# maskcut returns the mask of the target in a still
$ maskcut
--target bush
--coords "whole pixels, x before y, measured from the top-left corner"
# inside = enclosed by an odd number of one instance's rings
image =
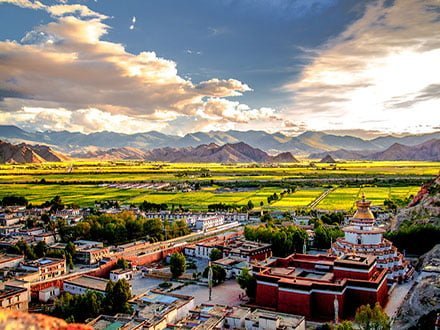
[[[218,265],[212,265],[213,277],[213,285],[217,285],[222,283],[225,281],[226,277],[226,272],[223,267],[222,267]],[[206,267],[203,273],[203,277],[206,278],[208,278],[209,267]]]

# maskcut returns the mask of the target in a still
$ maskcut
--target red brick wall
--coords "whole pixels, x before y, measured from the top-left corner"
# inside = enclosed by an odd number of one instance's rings
[[[306,316],[304,317],[309,318],[311,317],[310,295],[306,294],[301,294],[293,292],[279,291],[278,300],[278,311],[288,313],[300,315]]]
[[[257,285],[256,298],[256,304],[262,306],[273,308],[277,308],[278,301],[278,287],[276,286],[271,286],[258,283]]]
[[[313,313],[311,318],[318,320],[334,320],[334,304],[335,294],[331,293],[326,293],[314,292],[311,299],[312,303],[311,309]],[[344,295],[336,295],[339,303],[339,318],[342,319],[344,315]]]
[[[342,279],[347,278],[352,279],[369,280],[374,271],[374,269],[368,273],[357,272],[348,270],[342,270],[334,269],[334,275],[336,279]]]
[[[384,308],[388,300],[388,290],[387,281],[386,279],[380,287],[377,294],[377,300],[381,305]]]

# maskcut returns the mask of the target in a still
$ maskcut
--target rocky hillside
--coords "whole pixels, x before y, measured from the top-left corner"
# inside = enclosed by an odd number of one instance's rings
[[[415,222],[426,223],[431,222],[436,223],[438,218],[440,217],[440,174],[435,179],[422,186],[420,190],[408,207],[401,209],[397,215],[397,225],[399,226],[402,222],[407,220]]]
[[[166,147],[145,151],[135,148],[120,148],[83,153],[72,154],[72,156],[79,158],[110,159],[138,159],[152,161],[181,162],[198,162],[205,163],[209,162],[218,163],[233,163],[256,162],[297,162],[290,152],[286,152],[273,156],[257,148],[254,148],[243,142],[221,145],[221,146],[214,143],[201,145],[197,147],[175,148]]]
[[[405,298],[404,302],[397,315],[393,328],[398,329],[433,329],[433,322],[436,318],[436,314],[440,311],[440,243],[422,257],[421,256],[422,264],[421,268],[422,272],[420,278]]]
[[[66,160],[69,158],[64,155],[55,151],[48,146],[40,145],[30,145],[23,143],[15,145],[4,141],[0,141],[0,163],[18,163],[16,164],[30,163],[57,162]]]

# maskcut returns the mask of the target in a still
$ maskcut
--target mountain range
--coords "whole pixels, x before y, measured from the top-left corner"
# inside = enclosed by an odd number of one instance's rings
[[[133,147],[115,148],[107,150],[99,150],[82,153],[73,154],[74,157],[81,158],[106,159],[140,159],[150,161],[183,162],[199,162],[222,163],[236,163],[259,162],[280,162],[285,163],[299,161],[294,158],[290,152],[285,152],[272,156],[258,148],[254,148],[242,142],[230,144],[218,145],[214,143],[200,145],[196,147],[175,148],[167,147],[144,151]]]
[[[243,142],[254,148],[260,149],[271,154],[286,151],[290,152],[295,155],[307,155],[313,153],[343,149],[352,151],[371,152],[377,152],[382,151],[396,143],[409,146],[413,146],[434,139],[440,139],[440,132],[418,135],[409,135],[400,137],[392,136],[383,136],[368,140],[348,135],[341,136],[322,132],[308,131],[296,136],[290,136],[279,132],[273,133],[268,133],[264,131],[241,131],[233,130],[189,133],[183,136],[169,135],[154,131],[142,133],[126,134],[105,131],[87,134],[77,132],[59,131],[29,132],[12,125],[0,125],[0,138],[12,142],[23,142],[35,144],[46,144],[64,152],[68,152],[99,148],[103,149],[116,148],[136,148],[142,150],[150,150],[156,148],[180,148],[195,147],[213,143],[219,146],[227,144],[232,144]]]
[[[22,143],[16,145],[0,140],[0,163],[34,163],[53,162],[64,161],[69,159],[68,157],[62,154],[51,149],[50,147],[42,145],[30,145]]]
[[[310,154],[308,158],[317,159],[328,157],[335,159],[358,160],[417,160],[436,161],[440,161],[440,139],[432,139],[414,146],[399,144],[401,143],[395,143],[389,147],[382,151],[376,152],[363,152],[352,150],[340,149],[333,151],[314,153]]]

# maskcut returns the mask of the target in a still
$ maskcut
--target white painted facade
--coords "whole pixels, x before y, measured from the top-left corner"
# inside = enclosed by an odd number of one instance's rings
[[[45,303],[52,299],[59,296],[60,294],[60,290],[59,288],[55,286],[52,286],[50,287],[39,291],[38,296],[39,294],[39,301],[41,302],[45,302]]]

